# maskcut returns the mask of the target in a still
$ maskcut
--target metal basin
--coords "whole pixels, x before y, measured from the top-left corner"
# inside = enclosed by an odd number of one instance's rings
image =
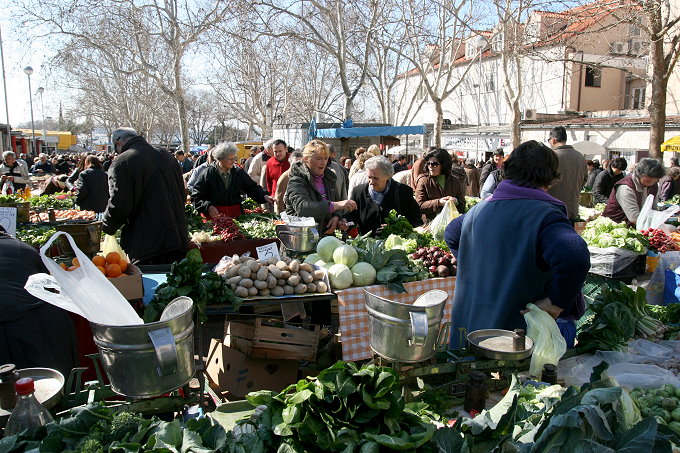
[[[303,227],[284,225],[277,225],[276,230],[277,236],[282,243],[288,250],[300,252],[307,252],[315,250],[319,237],[317,229],[309,226]]]
[[[65,378],[59,371],[47,368],[27,368],[17,370],[20,378],[32,378],[34,381],[36,399],[48,410],[57,405],[61,399],[64,393]],[[0,409],[0,427],[4,427],[12,411]]]
[[[132,326],[110,326],[90,323],[94,337],[94,341],[99,350],[103,366],[109,378],[112,389],[119,394],[135,398],[151,397],[161,395],[181,387],[188,383],[194,374],[194,350],[193,331],[194,327],[192,314],[193,302],[189,297],[180,297],[173,300],[167,307],[173,306],[175,310],[167,310],[171,315],[164,314],[164,321]]]
[[[370,293],[365,290],[366,308],[369,314],[370,345],[373,351],[381,356],[393,361],[411,363],[418,362],[429,359],[436,352],[444,309],[448,295],[445,291],[437,290],[430,291],[422,295],[411,305],[388,300]]]
[[[527,358],[531,355],[533,347],[533,342],[530,337],[525,337],[525,349],[517,351],[513,349],[513,340],[515,333],[511,331],[496,329],[484,329],[471,332],[467,337],[471,350],[476,356],[486,358],[498,360],[521,360]]]

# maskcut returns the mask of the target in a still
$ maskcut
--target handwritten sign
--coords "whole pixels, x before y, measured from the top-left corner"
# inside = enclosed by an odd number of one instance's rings
[[[256,247],[257,257],[258,255],[258,260],[267,260],[273,257],[280,261],[280,256],[277,244],[276,242],[272,242],[263,246]]]
[[[5,230],[9,235],[15,236],[16,234],[17,212],[17,208],[13,207],[0,207],[0,224]]]

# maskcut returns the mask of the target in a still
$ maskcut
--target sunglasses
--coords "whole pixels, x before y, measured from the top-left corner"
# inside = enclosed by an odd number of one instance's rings
[[[436,167],[440,165],[440,163],[438,162],[431,161],[433,162],[428,162],[425,164],[432,167]]]

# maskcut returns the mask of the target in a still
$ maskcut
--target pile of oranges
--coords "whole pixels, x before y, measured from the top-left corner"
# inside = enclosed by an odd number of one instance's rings
[[[106,277],[111,278],[126,277],[128,269],[128,262],[120,256],[120,254],[116,252],[110,252],[105,257],[101,255],[97,255],[92,258],[92,261],[96,266]],[[68,271],[72,271],[80,266],[77,258],[72,259],[72,266],[68,266],[64,263],[60,263],[61,267]]]

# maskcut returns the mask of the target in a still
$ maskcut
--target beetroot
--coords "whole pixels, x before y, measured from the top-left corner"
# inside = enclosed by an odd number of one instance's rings
[[[449,276],[450,273],[449,268],[443,265],[441,265],[436,268],[437,272],[437,275],[440,277],[445,277]]]
[[[433,265],[428,268],[429,272],[433,274],[437,274],[438,267]]]

